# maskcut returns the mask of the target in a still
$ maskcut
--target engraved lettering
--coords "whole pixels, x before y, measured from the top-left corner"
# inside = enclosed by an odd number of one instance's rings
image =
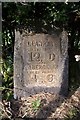
[[[40,53],[34,53],[33,56],[34,60],[39,61],[40,55]]]
[[[31,78],[31,79],[35,81],[36,83],[37,81],[36,73],[34,76],[32,73]]]
[[[55,55],[53,54],[49,54],[49,60],[53,61],[55,59]]]
[[[38,46],[42,46],[42,42],[39,41]]]
[[[27,44],[28,44],[29,47],[30,44],[29,40]]]
[[[29,54],[29,61],[33,61],[32,52],[27,54]]]
[[[50,82],[54,81],[53,80],[53,76],[54,75],[51,74],[47,75],[47,80]]]
[[[40,61],[40,53],[36,52],[34,53],[30,52],[32,53],[29,53],[29,61]]]
[[[34,46],[42,46],[42,42],[38,41],[40,42],[34,41],[27,41],[27,46],[31,46],[29,47]]]

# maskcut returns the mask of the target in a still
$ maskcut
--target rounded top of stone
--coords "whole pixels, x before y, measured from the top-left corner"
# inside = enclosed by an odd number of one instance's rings
[[[16,31],[20,31],[21,35],[23,32],[30,35],[31,34],[40,34],[38,33],[51,34],[49,35],[55,34],[60,35],[61,34],[63,30],[62,30],[58,27],[54,26],[53,28],[47,28],[49,27],[45,28],[47,27],[43,28],[45,27],[42,28],[42,27],[38,29],[29,27],[27,26],[19,25],[21,26],[16,26],[15,30],[16,28]]]

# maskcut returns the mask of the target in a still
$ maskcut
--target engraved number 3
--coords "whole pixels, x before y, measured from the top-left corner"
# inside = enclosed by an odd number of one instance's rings
[[[53,80],[53,76],[54,75],[51,74],[47,75],[47,80],[50,82],[54,81]]]

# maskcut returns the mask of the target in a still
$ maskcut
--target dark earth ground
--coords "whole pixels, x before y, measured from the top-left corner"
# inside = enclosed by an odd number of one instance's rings
[[[51,120],[49,119],[54,120],[80,120],[80,86],[74,93],[70,93],[68,97],[67,98],[61,97],[63,96],[47,93],[42,93],[30,96],[31,97],[26,98],[22,98],[19,100],[15,100],[13,99],[9,102],[4,101],[0,102],[0,107],[1,105],[0,109],[1,113],[0,116],[0,120],[8,120],[6,119],[15,120],[24,120],[28,119],[28,120],[32,118],[35,120],[38,119]]]

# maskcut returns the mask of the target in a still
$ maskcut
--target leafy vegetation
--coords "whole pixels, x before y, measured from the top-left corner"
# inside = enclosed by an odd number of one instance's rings
[[[33,108],[35,112],[40,108],[41,104],[41,100],[39,99],[38,99],[32,102],[32,108]]]
[[[69,90],[73,90],[77,88],[79,85],[80,78],[79,77],[79,71],[80,69],[78,63],[76,63],[74,56],[75,54],[79,54],[80,50],[80,26],[79,28],[80,22],[80,7],[79,3],[50,3],[52,2],[40,3],[36,2],[26,3],[26,5],[24,5],[21,3],[17,3],[13,2],[15,3],[3,3],[2,6],[2,39],[2,56],[1,61],[2,66],[1,70],[2,76],[2,82],[3,92],[2,90],[3,95],[3,99],[4,99],[8,100],[12,98],[13,94],[13,64],[14,48],[15,32],[15,28],[17,28],[17,26],[23,26],[25,25],[27,30],[30,32],[31,31],[39,32],[42,31],[46,32],[51,29],[55,29],[56,26],[57,30],[59,26],[62,29],[64,27],[68,33],[69,43],[69,57],[70,55],[69,62],[69,79],[70,77],[69,84]]]
[[[79,110],[77,110],[77,109],[73,107],[73,109],[72,107],[68,113],[67,114],[67,118],[66,116],[65,120],[76,120],[79,119],[75,116],[77,116],[78,113],[79,115]]]

